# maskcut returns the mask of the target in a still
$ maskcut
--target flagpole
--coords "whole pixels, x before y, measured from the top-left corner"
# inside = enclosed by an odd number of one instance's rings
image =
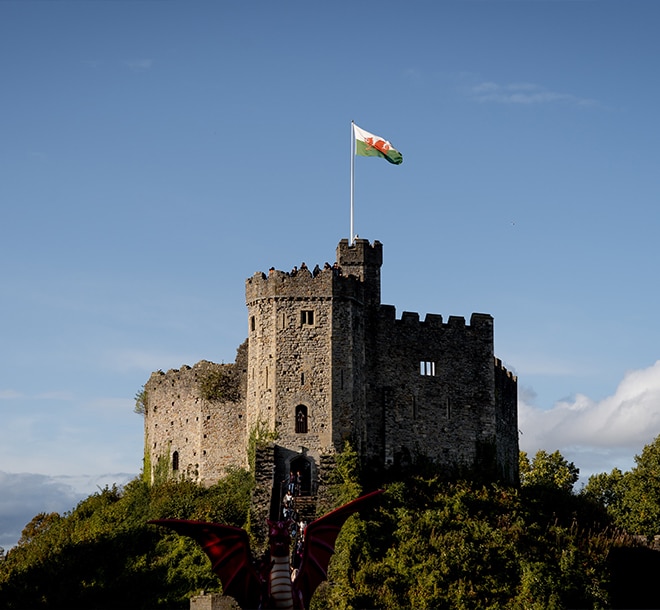
[[[350,223],[349,246],[353,246],[354,236],[354,169],[355,147],[354,121],[351,121],[351,150],[350,173]]]

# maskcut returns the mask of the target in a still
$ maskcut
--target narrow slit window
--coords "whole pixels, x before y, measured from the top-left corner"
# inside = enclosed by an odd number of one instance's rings
[[[310,326],[314,325],[314,311],[310,310],[301,310],[301,326]]]
[[[436,366],[434,361],[420,361],[420,374],[423,376],[436,376]]]
[[[306,405],[298,405],[295,410],[295,433],[308,433],[308,413]]]
[[[255,316],[251,316],[250,321],[250,329],[253,333],[256,329],[256,323]]]
[[[174,471],[178,471],[179,469],[179,455],[178,451],[174,451],[172,455],[172,470]]]

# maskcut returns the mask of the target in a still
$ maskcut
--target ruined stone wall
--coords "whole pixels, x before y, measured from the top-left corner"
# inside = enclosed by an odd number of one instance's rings
[[[184,477],[207,485],[215,483],[225,472],[228,467],[247,467],[247,442],[244,395],[236,401],[207,400],[202,396],[201,385],[206,375],[237,365],[221,365],[202,360],[192,367],[185,365],[178,369],[172,369],[166,373],[159,371],[152,374],[145,386],[145,426],[146,448],[149,454],[152,481],[161,463],[166,463],[166,471],[169,475]]]

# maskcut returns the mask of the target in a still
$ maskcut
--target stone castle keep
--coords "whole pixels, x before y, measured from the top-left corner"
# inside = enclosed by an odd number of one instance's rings
[[[517,379],[494,357],[492,316],[473,312],[468,325],[463,317],[428,315],[421,321],[417,313],[404,312],[398,320],[393,306],[380,304],[381,243],[358,239],[351,245],[343,239],[336,250],[337,269],[259,272],[246,280],[247,336],[233,364],[216,364],[205,361],[176,370],[153,373],[145,386],[145,471],[187,477],[207,485],[216,482],[229,467],[249,467],[249,448],[257,434],[272,439],[269,467],[275,483],[288,479],[290,472],[301,472],[303,494],[315,494],[345,441],[350,441],[367,467],[378,470],[409,465],[419,456],[433,461],[451,474],[475,469],[514,484],[518,478]]]

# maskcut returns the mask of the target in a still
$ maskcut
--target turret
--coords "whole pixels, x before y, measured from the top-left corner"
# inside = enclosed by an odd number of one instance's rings
[[[380,269],[382,265],[382,243],[376,240],[371,246],[367,239],[356,239],[350,246],[347,239],[342,239],[337,248],[337,260],[344,276],[352,275],[360,279],[364,286],[365,305],[376,307],[380,305]]]

